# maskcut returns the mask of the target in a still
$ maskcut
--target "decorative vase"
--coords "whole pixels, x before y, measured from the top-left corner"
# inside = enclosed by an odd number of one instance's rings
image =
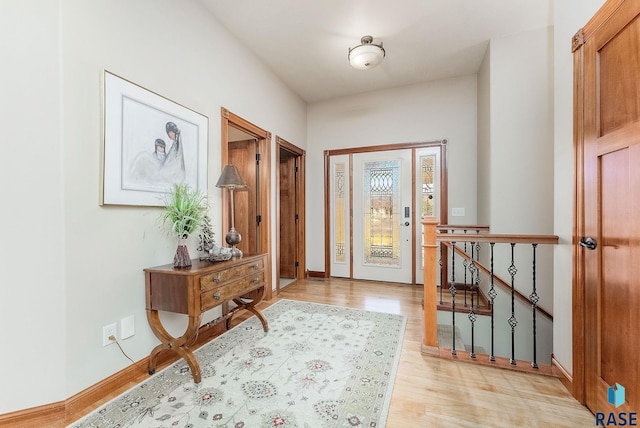
[[[177,268],[183,268],[192,266],[191,260],[186,243],[186,239],[181,239],[177,247],[176,253],[174,257],[173,265]]]

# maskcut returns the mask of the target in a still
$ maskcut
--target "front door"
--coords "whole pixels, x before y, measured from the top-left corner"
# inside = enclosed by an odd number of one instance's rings
[[[408,283],[412,283],[412,251],[413,247],[412,232],[412,160],[411,149],[353,154],[353,278]]]
[[[325,267],[330,276],[419,284],[423,282],[422,233],[421,218],[426,215],[439,216],[441,224],[447,224],[447,140],[413,143],[363,147],[325,152],[325,216],[328,226],[325,235]]]
[[[640,411],[640,336],[637,331],[640,326],[640,73],[640,2],[636,0],[615,1],[622,4],[612,13],[604,14],[600,12],[585,28],[583,52],[583,79],[576,82],[583,85],[584,107],[577,115],[583,114],[582,122],[583,138],[583,190],[584,236],[580,237],[584,274],[584,305],[585,397],[587,406],[594,412]]]

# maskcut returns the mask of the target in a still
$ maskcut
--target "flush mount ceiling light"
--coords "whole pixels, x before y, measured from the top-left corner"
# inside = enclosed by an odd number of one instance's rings
[[[372,68],[380,64],[385,56],[385,51],[380,41],[380,44],[372,44],[373,40],[372,36],[363,36],[361,39],[361,44],[353,48],[349,48],[348,58],[350,63],[354,68],[364,70]]]

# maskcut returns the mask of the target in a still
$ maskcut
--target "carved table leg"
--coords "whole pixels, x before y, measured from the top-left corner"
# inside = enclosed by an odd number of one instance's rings
[[[261,321],[263,328],[264,332],[268,332],[269,329],[267,320],[266,319],[259,310],[251,305],[246,307],[246,310],[250,311],[252,313]]]
[[[259,319],[262,324],[264,332],[269,332],[268,323],[266,319],[262,314],[255,306],[257,304],[263,299],[264,295],[264,287],[261,287],[242,297],[251,299],[251,302],[245,302],[240,299],[232,299],[236,304],[243,307],[247,310],[254,314]]]
[[[201,372],[198,362],[189,346],[196,340],[202,316],[201,315],[193,316],[188,316],[189,320],[187,328],[184,334],[176,339],[170,335],[161,323],[157,310],[147,310],[147,316],[150,328],[156,336],[162,343],[154,348],[151,352],[149,359],[148,372],[151,374],[155,373],[158,355],[162,350],[169,349],[174,351],[184,358],[191,370],[195,383],[200,383],[201,379]]]

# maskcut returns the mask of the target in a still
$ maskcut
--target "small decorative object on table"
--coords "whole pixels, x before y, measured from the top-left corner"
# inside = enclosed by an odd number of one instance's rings
[[[214,233],[212,229],[211,221],[209,216],[206,214],[202,221],[201,232],[199,235],[199,245],[197,250],[205,253],[206,254],[199,259],[204,260],[208,258],[216,244],[214,237]]]
[[[167,194],[164,201],[165,207],[160,217],[163,224],[169,224],[171,230],[176,236],[179,242],[174,259],[174,267],[187,267],[191,266],[191,261],[186,244],[186,241],[192,233],[198,229],[202,223],[207,213],[208,206],[206,196],[198,190],[191,190],[188,186],[184,185],[175,184],[171,192]]]
[[[214,262],[230,260],[232,257],[232,248],[226,248],[215,245],[211,250],[209,255],[206,259],[211,262]]]
[[[219,247],[216,243],[213,237],[214,233],[211,225],[211,221],[208,215],[206,215],[202,222],[201,231],[199,235],[199,245],[198,250],[206,253],[200,257],[200,260],[206,260],[212,262],[223,261],[231,259],[232,255],[231,249]]]

